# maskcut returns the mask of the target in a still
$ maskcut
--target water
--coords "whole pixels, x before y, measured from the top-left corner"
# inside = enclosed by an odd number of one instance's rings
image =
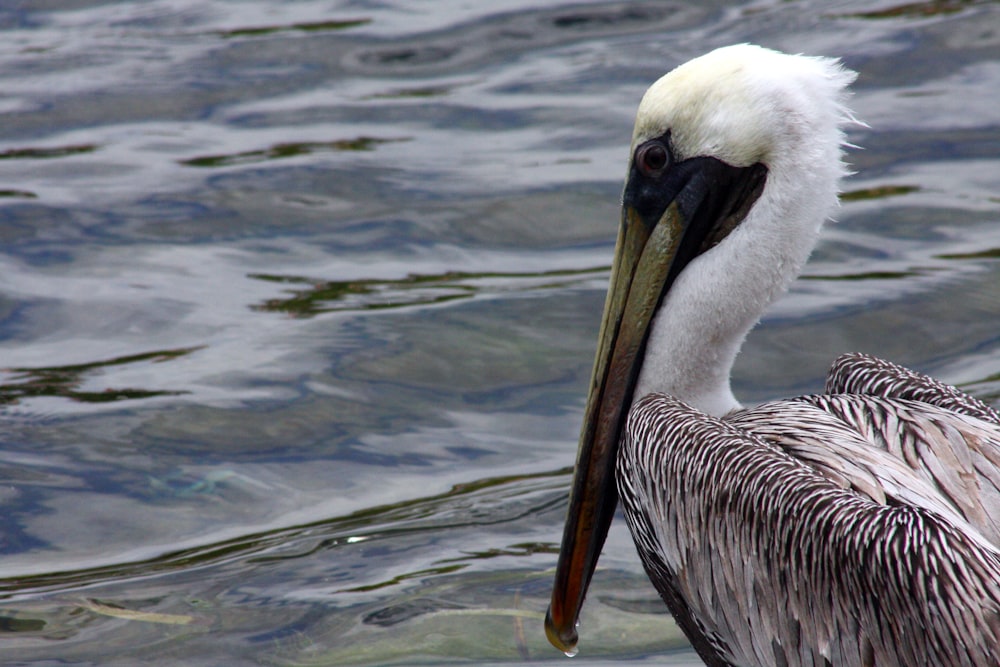
[[[879,354],[961,384],[986,400],[1000,400],[1000,130],[1000,6],[984,2],[577,3],[144,1],[115,3],[80,0],[0,7],[0,404],[0,640],[7,664],[324,665],[567,663],[544,639],[542,626],[610,258],[632,115],[645,86],[669,68],[716,46],[743,41],[842,58],[861,73],[852,106],[871,127],[853,127],[849,195],[801,280],[751,337],[736,368],[736,390],[747,402],[816,390],[833,355],[852,348]],[[582,620],[579,663],[696,664],[644,577],[621,521],[614,527]]]

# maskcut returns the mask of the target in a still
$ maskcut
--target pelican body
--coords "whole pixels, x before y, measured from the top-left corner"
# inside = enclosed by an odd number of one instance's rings
[[[730,389],[730,370],[746,335],[767,307],[799,273],[838,198],[845,124],[854,121],[845,103],[854,74],[831,59],[787,55],[748,44],[715,50],[668,73],[647,91],[637,111],[617,244],[546,631],[553,645],[570,652],[577,642],[576,622],[619,498],[641,559],[652,582],[700,657],[710,666],[837,665],[1000,665],[1000,416],[995,409],[947,384],[873,357],[851,353],[834,361],[824,393],[742,408]]]

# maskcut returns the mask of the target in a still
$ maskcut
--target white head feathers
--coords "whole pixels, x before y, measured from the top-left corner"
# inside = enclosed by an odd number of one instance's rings
[[[746,166],[760,161],[772,169],[772,163],[786,153],[785,149],[804,140],[818,140],[835,147],[841,143],[840,125],[851,117],[845,105],[847,87],[857,76],[832,58],[793,56],[749,44],[740,44],[718,49],[681,65],[659,79],[646,92],[638,109],[632,147],[670,130],[676,160],[699,156],[713,156],[735,166]]]
[[[675,162],[708,155],[740,168],[762,162],[768,169],[765,187],[745,218],[723,241],[688,263],[664,298],[654,319],[634,399],[654,391],[668,393],[708,413],[721,415],[739,406],[730,390],[730,371],[744,339],[766,308],[798,274],[816,242],[821,225],[836,207],[840,180],[847,170],[842,160],[843,124],[854,121],[845,103],[854,74],[832,59],[791,55],[744,44],[719,49],[681,65],[654,83],[643,97],[637,115],[632,148],[668,132]]]

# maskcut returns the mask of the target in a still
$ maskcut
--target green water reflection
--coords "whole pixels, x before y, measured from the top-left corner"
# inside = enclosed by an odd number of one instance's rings
[[[12,376],[9,381],[0,384],[0,404],[16,403],[26,398],[43,397],[59,397],[85,403],[101,403],[148,398],[160,396],[177,396],[188,393],[184,391],[156,390],[123,387],[109,388],[98,391],[82,391],[80,386],[102,370],[150,362],[159,363],[170,361],[190,354],[203,348],[195,347],[161,350],[86,363],[52,367],[14,368],[2,369]]]

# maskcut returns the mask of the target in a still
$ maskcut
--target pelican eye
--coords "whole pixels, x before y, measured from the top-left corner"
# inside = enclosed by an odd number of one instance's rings
[[[665,168],[669,166],[670,160],[670,154],[666,147],[661,142],[653,140],[644,144],[637,149],[635,161],[642,174],[648,177],[652,177],[659,176]]]

